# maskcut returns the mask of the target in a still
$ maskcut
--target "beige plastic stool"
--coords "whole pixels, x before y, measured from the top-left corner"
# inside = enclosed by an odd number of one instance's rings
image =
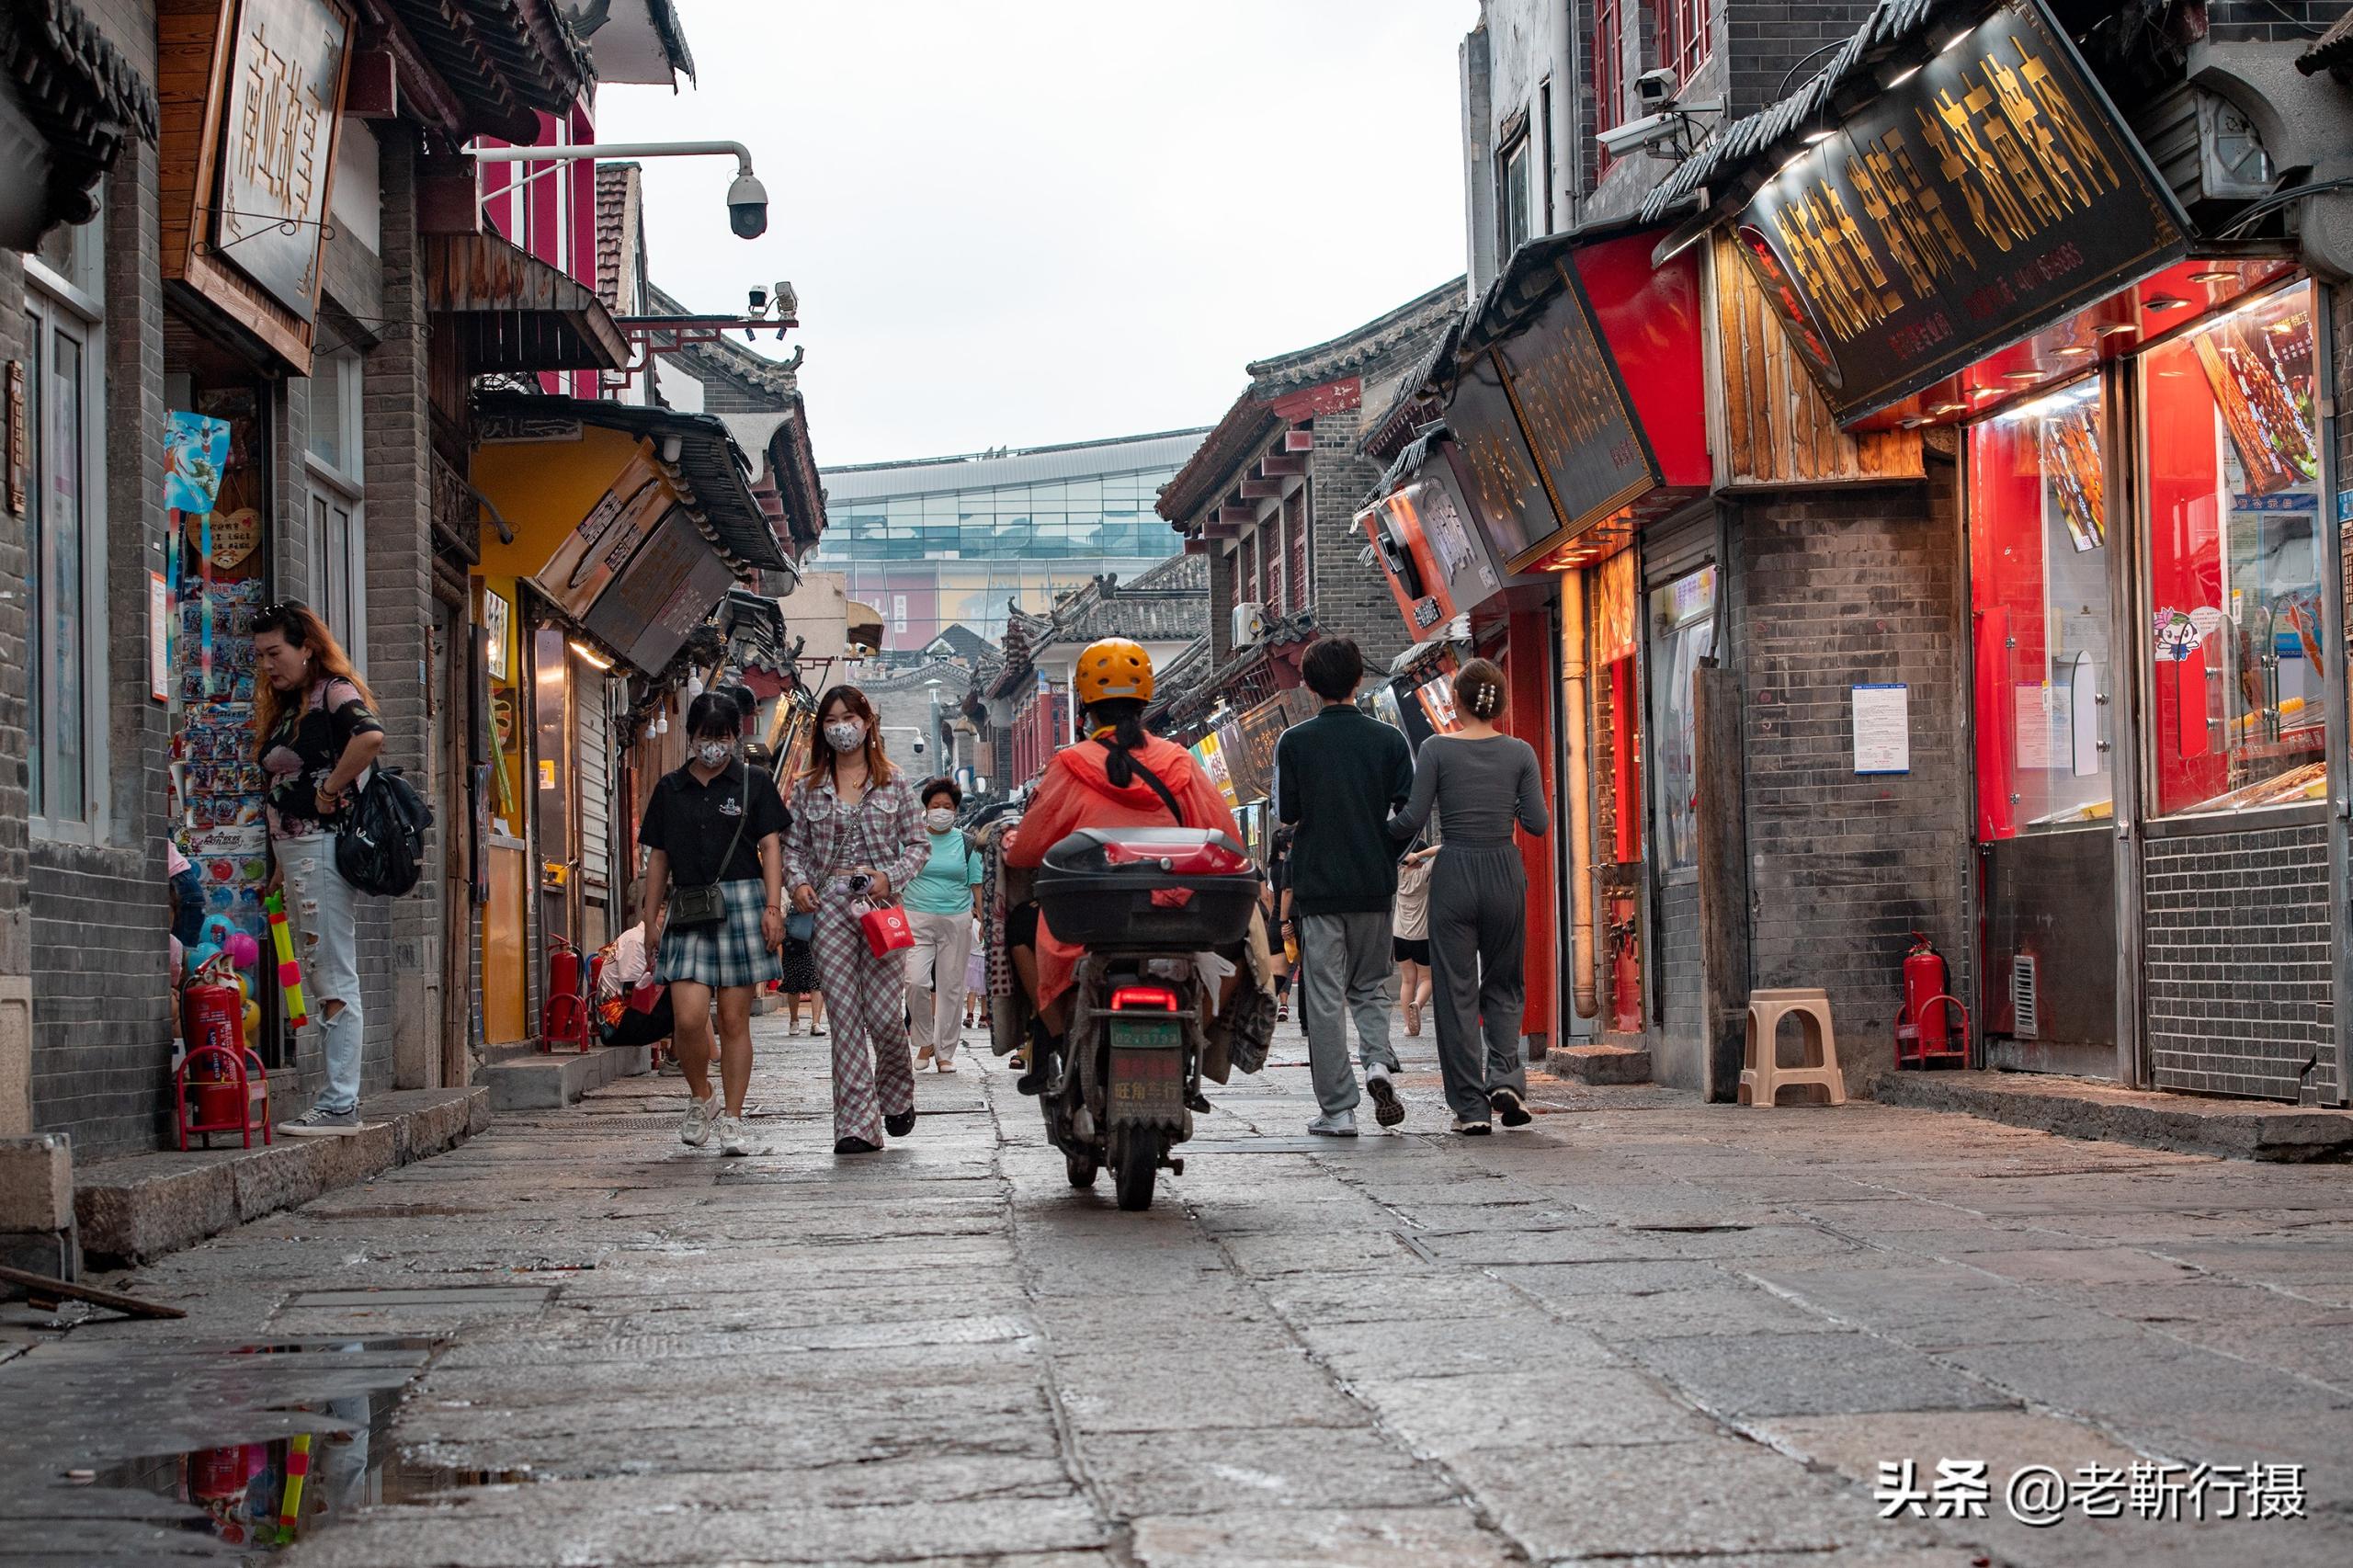
[[[1829,1001],[1824,989],[1757,989],[1751,993],[1746,1019],[1745,1062],[1738,1093],[1739,1102],[1763,1108],[1774,1106],[1779,1090],[1791,1086],[1823,1088],[1831,1106],[1846,1103],[1842,1071],[1837,1057]],[[1806,1065],[1781,1067],[1777,1061],[1777,1032],[1782,1017],[1794,1014],[1801,1019]]]

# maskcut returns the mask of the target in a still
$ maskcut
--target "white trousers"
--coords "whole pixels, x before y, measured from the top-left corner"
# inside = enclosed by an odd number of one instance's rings
[[[951,915],[931,914],[911,910],[906,911],[915,943],[906,954],[906,977],[911,1042],[917,1052],[929,1046],[941,1060],[952,1060],[961,1037],[969,960],[972,949],[972,921],[969,910]]]

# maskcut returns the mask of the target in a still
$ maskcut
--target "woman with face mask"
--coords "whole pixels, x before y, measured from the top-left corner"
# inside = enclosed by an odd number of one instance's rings
[[[928,1062],[941,1074],[954,1073],[974,925],[981,910],[984,868],[982,855],[956,823],[962,792],[952,779],[943,777],[927,781],[920,790],[930,857],[906,892],[905,905],[915,945],[906,953],[907,1006],[918,1072]]]
[[[835,1153],[878,1153],[884,1135],[906,1137],[916,1121],[905,1012],[906,957],[895,951],[878,958],[870,950],[858,920],[865,909],[894,903],[930,858],[931,842],[917,793],[887,759],[873,707],[858,688],[845,684],[826,690],[818,707],[819,736],[790,800],[791,826],[784,846],[785,880],[795,910],[814,915],[813,946],[819,978],[832,1017]]]
[[[639,844],[647,853],[644,919],[646,949],[658,953],[657,978],[667,983],[676,1024],[675,1050],[692,1097],[679,1131],[686,1145],[701,1148],[716,1128],[724,1156],[752,1153],[742,1116],[752,1068],[750,1017],[756,989],[782,973],[776,955],[783,941],[781,836],[788,824],[773,778],[740,757],[741,709],[725,694],[706,691],[690,704],[688,714],[688,762],[656,782],[640,824]],[[721,1093],[714,1094],[708,1072],[713,1050],[710,1011],[716,995]]]

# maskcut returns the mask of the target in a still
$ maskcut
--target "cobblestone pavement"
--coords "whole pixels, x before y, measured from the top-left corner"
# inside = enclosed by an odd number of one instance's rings
[[[729,1162],[676,1142],[677,1081],[633,1079],[566,1113],[506,1119],[460,1150],[221,1237],[122,1281],[191,1311],[183,1324],[86,1321],[61,1335],[19,1306],[0,1317],[0,1563],[234,1560],[176,1495],[244,1483],[268,1514],[281,1494],[230,1445],[315,1430],[310,1505],[330,1512],[283,1561],[308,1568],[385,1565],[792,1563],[1465,1565],[1591,1560],[1727,1564],[2331,1564],[2353,1559],[2353,1173],[2159,1154],[1889,1107],[1736,1110],[1647,1089],[1582,1091],[1539,1078],[1537,1124],[1481,1142],[1447,1137],[1427,1040],[1409,1041],[1405,1133],[1311,1142],[1304,1054],[1293,1038],[1266,1074],[1231,1086],[1147,1215],[1072,1189],[1009,1074],[985,1057],[921,1081],[918,1131],[878,1157],[832,1157],[822,1044],[796,1039],[761,1019],[756,1155]],[[1919,1488],[1967,1515],[1977,1494],[1965,1471],[1938,1487],[1938,1461],[1985,1461],[1985,1518],[1881,1517],[1881,1465],[1913,1461]],[[2033,1463],[2092,1483],[2058,1524],[2029,1529],[2006,1506],[2012,1472]],[[2135,1507],[2292,1506],[2284,1474],[2245,1466],[2303,1465],[2303,1518],[2143,1520]]]

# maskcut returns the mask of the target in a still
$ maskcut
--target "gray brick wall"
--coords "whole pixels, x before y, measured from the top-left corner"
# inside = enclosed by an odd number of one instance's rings
[[[29,886],[30,965],[35,995],[32,1095],[36,1128],[70,1131],[83,1159],[153,1147],[167,1120],[170,1025],[163,835],[167,735],[165,708],[149,698],[149,572],[164,564],[161,449],[163,352],[156,155],[152,146],[129,144],[106,187],[106,483],[103,497],[106,560],[105,667],[86,673],[107,692],[107,812],[89,845],[33,837],[24,867]],[[15,824],[24,820],[20,688],[12,697],[19,734],[9,776],[16,797]]]
[[[1354,522],[1355,513],[1381,478],[1381,466],[1355,452],[1359,435],[1360,410],[1319,416],[1313,424],[1314,444],[1309,465],[1308,510],[1311,527],[1310,604],[1318,628],[1325,633],[1352,635],[1358,642],[1370,667],[1381,670],[1410,643],[1393,596],[1380,564],[1364,560],[1369,540]]]
[[[1960,971],[1967,945],[1961,881],[1970,832],[1959,631],[1962,579],[1949,464],[1934,462],[1931,484],[1820,491],[1741,505],[1734,524],[1731,644],[1744,688],[1754,985],[1827,988],[1851,1085],[1883,1070],[1909,932],[1925,930]],[[1850,690],[1856,683],[1905,683],[1909,687],[1910,773],[1860,778],[1853,772]]]
[[[2209,39],[2214,41],[2257,41],[2292,45],[2301,50],[2339,18],[2346,8],[2340,0],[2207,0],[2205,9]]]
[[[28,697],[26,652],[27,602],[23,593],[0,595],[0,977],[27,977],[30,970],[28,828]],[[26,579],[27,519],[0,509],[0,582],[21,585]],[[29,376],[25,314],[20,310],[0,311],[0,360],[23,363]],[[0,248],[0,300],[21,300],[24,272],[20,254]]]
[[[2334,944],[2329,914],[2328,826],[2318,824],[2253,832],[2225,832],[2152,839],[2144,858],[2145,984],[2152,1075],[2158,1087],[2309,1102],[2335,1078]]]

